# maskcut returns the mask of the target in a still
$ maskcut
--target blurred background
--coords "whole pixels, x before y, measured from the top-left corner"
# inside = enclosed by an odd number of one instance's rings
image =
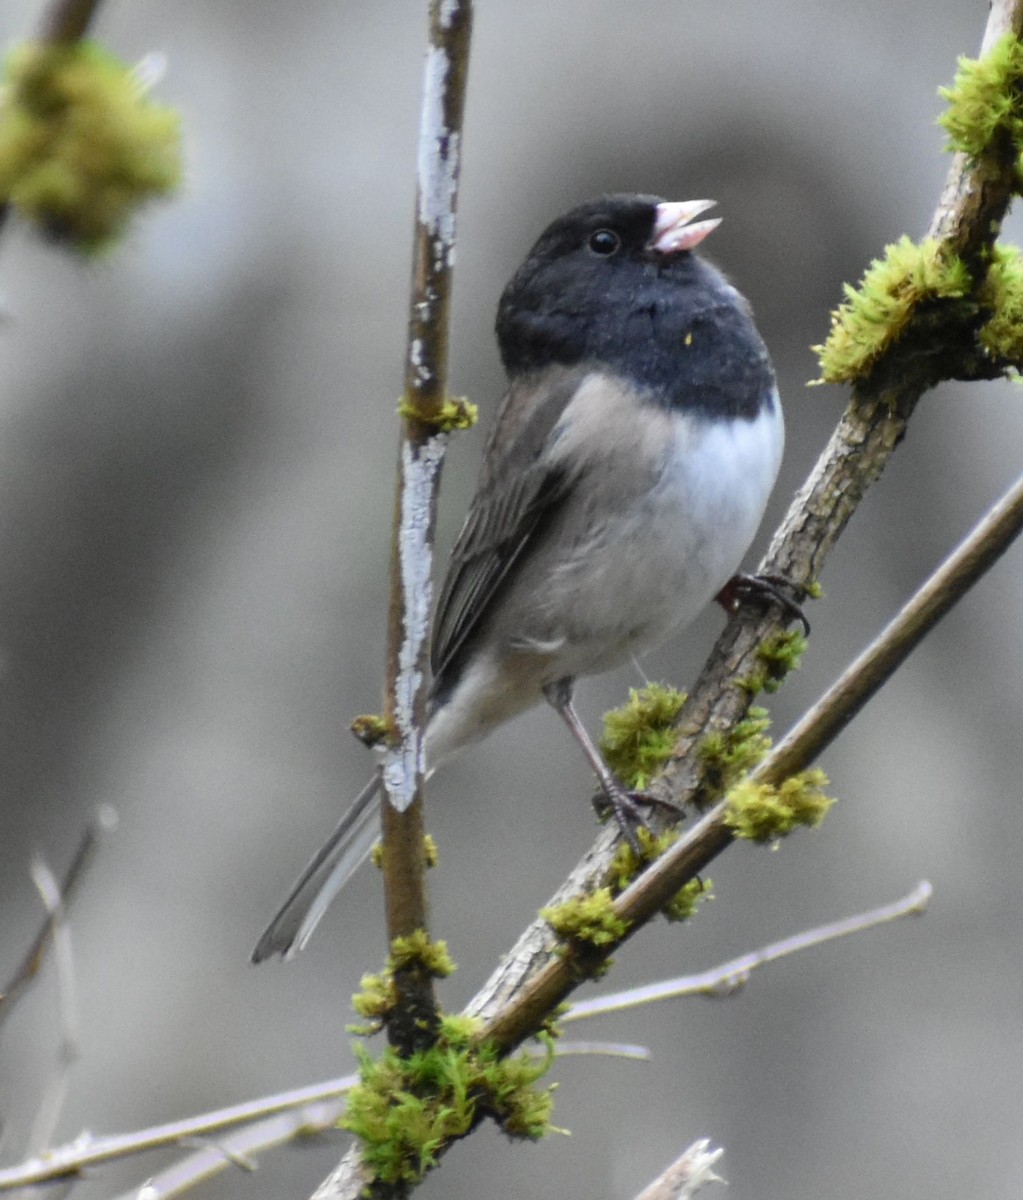
[[[0,760],[0,979],[8,976],[43,918],[27,869],[36,851],[61,873],[97,804],[115,805],[121,826],[105,843],[73,911],[82,1047],[57,1137],[133,1129],[351,1070],[348,997],[385,953],[379,878],[366,870],[295,963],[249,966],[252,943],[370,765],[346,724],[380,705],[390,516],[410,260],[414,157],[426,5],[393,0],[111,3],[96,30],[127,61],[158,49],[169,63],[156,95],[184,113],[188,184],[180,200],[149,211],[111,257],[77,264],[13,224],[0,241]],[[425,1197],[630,1197],[697,1135],[724,1145],[732,1200],[842,1200],[866,1194],[1017,1197],[1023,1171],[1021,781],[1023,770],[1023,547],[1017,547],[955,611],[825,757],[839,803],[821,831],[796,835],[776,853],[738,846],[714,865],[715,898],[687,928],[650,928],[621,954],[605,989],[704,968],[789,933],[897,897],[927,877],[937,893],[927,915],[772,966],[734,1000],[676,1002],[575,1027],[574,1035],[646,1043],[652,1063],[579,1058],[559,1064],[556,1121],[573,1136],[513,1147],[491,1129],[454,1150],[420,1192]],[[833,303],[887,241],[924,232],[949,164],[935,120],[958,54],[978,51],[986,3],[721,4],[714,0],[484,0],[478,6],[468,102],[451,362],[452,390],[480,402],[484,430],[503,386],[491,325],[499,290],[543,225],[564,209],[607,189],[717,198],[724,223],[706,249],[750,298],[779,371],[790,433],[785,465],[756,554],[816,458],[846,399],[840,388],[805,390]],[[1023,409],[1017,387],[949,385],[925,399],[899,452],[828,563],[805,666],[770,704],[778,734],[810,703],[1021,470]],[[431,787],[429,818],[443,857],[433,880],[434,925],[461,967],[441,991],[448,1008],[463,1004],[590,842],[587,770],[558,722],[538,710],[445,771]],[[3,1161],[17,1161],[58,1053],[51,967],[0,1037]],[[265,1155],[255,1176],[231,1169],[201,1192],[230,1199],[309,1195],[345,1147],[340,1134]],[[442,554],[451,543],[472,490],[483,433],[451,443],[438,534]],[[723,621],[715,611],[644,664],[653,678],[693,680]],[[94,1172],[74,1193],[89,1200],[136,1186],[168,1160],[157,1156]],[[582,709],[591,726],[639,680],[631,669],[581,686]],[[35,29],[40,4],[6,0],[0,11],[4,43]]]

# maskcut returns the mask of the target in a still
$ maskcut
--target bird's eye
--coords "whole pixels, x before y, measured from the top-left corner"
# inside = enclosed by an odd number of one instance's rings
[[[589,249],[595,254],[604,257],[612,255],[620,248],[621,242],[619,235],[610,229],[603,228],[595,231],[590,235],[588,242]]]

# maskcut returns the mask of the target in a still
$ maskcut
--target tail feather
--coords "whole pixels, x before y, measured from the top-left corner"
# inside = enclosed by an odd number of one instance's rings
[[[287,959],[303,947],[336,895],[367,856],[379,835],[379,808],[373,801],[382,783],[379,770],[359,794],[325,843],[304,870],[278,912],[260,938],[251,956],[251,962],[258,963],[274,955]]]

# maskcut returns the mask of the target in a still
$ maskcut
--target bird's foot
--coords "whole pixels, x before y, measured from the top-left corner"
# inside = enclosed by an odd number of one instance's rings
[[[792,594],[803,600],[808,594],[805,588],[780,575],[763,575],[735,574],[724,586],[714,598],[729,614],[735,613],[744,605],[752,603],[762,605],[773,604],[780,608],[786,621],[797,621],[802,625],[805,637],[810,634],[810,624],[801,606]]]
[[[662,807],[676,817],[682,816],[682,809],[672,802],[652,793],[639,790],[628,790],[614,778],[602,781],[602,790],[593,797],[593,805],[602,818],[611,812],[622,835],[638,859],[642,860],[644,856],[637,834],[638,829],[650,829],[642,808]]]

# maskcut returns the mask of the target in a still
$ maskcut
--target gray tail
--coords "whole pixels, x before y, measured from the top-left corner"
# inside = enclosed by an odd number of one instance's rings
[[[279,910],[257,943],[251,957],[251,962],[258,963],[274,955],[287,959],[303,947],[337,894],[368,855],[379,834],[379,808],[373,801],[381,785],[381,775],[378,771],[360,793],[325,843],[304,870]]]

